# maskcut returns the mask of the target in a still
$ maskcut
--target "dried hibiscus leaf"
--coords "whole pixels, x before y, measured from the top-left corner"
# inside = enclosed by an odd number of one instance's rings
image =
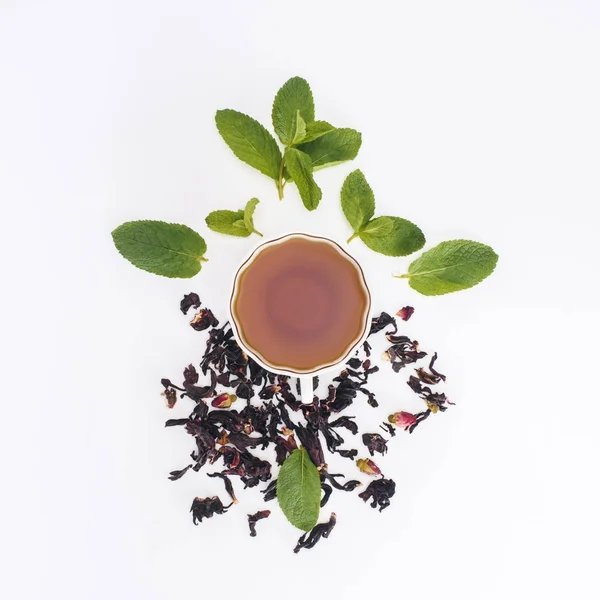
[[[358,487],[362,485],[362,482],[355,480],[350,480],[342,484],[338,483],[337,478],[345,476],[342,474],[332,474],[328,473],[325,469],[321,469],[321,477],[329,482],[334,488],[339,490],[348,492],[352,491]]]
[[[170,473],[168,479],[172,481],[175,481],[181,478],[192,466],[191,464],[184,468],[184,469],[172,471]]]
[[[184,296],[180,303],[180,309],[185,316],[190,308],[198,309],[201,304],[198,294],[194,293],[191,293]]]
[[[264,501],[270,501],[276,499],[277,479],[271,481],[267,487],[263,490],[260,491],[264,496]]]
[[[406,306],[402,308],[396,313],[396,316],[400,317],[403,321],[408,321],[414,313],[415,309],[410,306]]]
[[[379,507],[380,512],[390,505],[390,499],[395,493],[395,483],[393,480],[383,478],[370,482],[365,491],[359,494],[359,497],[366,502],[371,500],[371,507],[375,508]]]
[[[429,366],[429,373],[423,368],[415,369],[418,379],[423,382],[430,385],[434,385],[446,380],[446,376],[436,371],[434,367],[434,364],[437,359],[437,353],[434,353],[431,359]]]
[[[206,474],[211,478],[219,478],[223,480],[227,492],[231,499],[234,504],[239,503],[235,495],[232,483],[228,476],[222,473],[213,473],[211,474]]]
[[[355,436],[358,432],[358,426],[352,419],[356,418],[353,416],[342,416],[330,423],[329,422],[330,427],[335,427],[333,428],[342,427],[348,429]]]
[[[250,537],[256,537],[257,533],[256,532],[256,523],[260,520],[270,517],[271,511],[269,510],[262,510],[264,511],[259,511],[254,514],[248,514],[248,520],[250,532]]]
[[[388,433],[392,437],[396,436],[396,432],[393,426],[388,422],[383,422],[380,426],[380,428]]]
[[[366,433],[362,435],[362,440],[364,444],[368,449],[371,456],[374,456],[374,453],[377,452],[383,455],[387,452],[387,440],[377,433]]]
[[[211,310],[203,308],[196,314],[190,322],[190,326],[197,331],[203,331],[211,327],[215,327],[219,325],[219,322],[213,314]]]
[[[378,333],[391,324],[393,328],[392,334],[397,332],[397,326],[395,318],[383,311],[379,316],[372,319],[371,326],[368,336]]]
[[[217,496],[203,499],[201,498],[195,498],[190,509],[193,519],[194,526],[196,525],[205,518],[210,518],[215,514],[224,514],[231,505],[225,506]]]
[[[346,363],[350,368],[355,370],[361,367],[362,365],[362,361],[358,358],[354,357],[347,361]]]
[[[303,548],[309,549],[314,547],[319,540],[323,538],[328,538],[336,523],[336,517],[335,513],[331,513],[329,521],[325,523],[318,524],[309,532],[300,537],[296,546],[294,549],[294,553],[298,553]]]
[[[184,380],[186,384],[194,385],[194,384],[198,383],[199,375],[194,366],[191,364],[184,369]]]
[[[320,508],[324,507],[327,503],[332,493],[333,489],[331,486],[326,483],[322,481],[321,484],[321,488],[324,493],[320,503]]]

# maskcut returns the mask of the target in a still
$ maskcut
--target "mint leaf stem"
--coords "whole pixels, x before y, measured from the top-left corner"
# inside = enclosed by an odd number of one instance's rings
[[[355,232],[349,239],[348,237],[347,243],[349,244],[351,242],[360,235],[359,232]]]
[[[278,176],[277,185],[279,200],[282,200],[284,196],[283,190],[285,183],[283,180],[283,175],[285,164],[285,154],[283,154],[280,164],[279,169]]]

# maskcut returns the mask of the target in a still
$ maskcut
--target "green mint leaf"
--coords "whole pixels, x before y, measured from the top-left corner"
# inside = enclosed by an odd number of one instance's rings
[[[227,109],[217,111],[215,118],[218,131],[224,140],[233,152],[239,159],[277,181],[281,157],[281,152],[274,138],[259,122],[244,114],[234,110]]]
[[[309,531],[316,525],[319,515],[321,495],[320,478],[317,468],[311,460],[306,449],[302,447],[293,451],[284,462],[278,475],[276,491],[279,504],[284,514],[291,524],[304,531]]]
[[[394,218],[392,217],[382,216],[384,217],[379,217],[370,221],[362,228],[362,232],[368,235],[375,236],[385,236],[389,234],[394,228]]]
[[[306,135],[306,123],[302,117],[298,109],[296,116],[294,120],[294,131],[293,138],[290,143],[293,145],[303,141]]]
[[[358,169],[349,174],[344,183],[341,192],[341,203],[343,212],[355,233],[358,233],[368,222],[373,217],[375,208],[375,202],[374,195],[362,172]]]
[[[184,225],[167,223],[160,221],[143,220],[123,223],[112,232],[113,241],[120,254],[138,268],[162,276],[174,278],[191,278],[201,270],[201,262],[205,260],[206,244],[203,238],[195,231]]]
[[[334,129],[326,133],[313,141],[299,145],[298,149],[306,153],[311,157],[314,170],[334,165],[346,161],[354,159],[358,153],[361,145],[361,134],[353,129]]]
[[[302,141],[304,143],[314,140],[335,129],[332,125],[325,121],[315,121],[306,125],[306,132],[305,136]]]
[[[371,249],[379,253],[390,256],[405,256],[411,254],[424,246],[425,238],[422,232],[416,225],[409,221],[398,217],[387,217],[383,216],[372,220],[367,225],[359,234],[362,241]]]
[[[247,228],[245,222],[245,211],[241,210],[236,211],[226,210],[218,210],[210,213],[205,220],[207,225],[211,230],[219,233],[241,237],[248,237],[253,232]]]
[[[247,230],[255,233],[262,237],[263,234],[256,230],[254,226],[253,217],[255,210],[257,206],[260,202],[257,198],[253,198],[248,201],[244,210],[244,223]]]
[[[493,272],[497,263],[498,256],[491,247],[477,242],[466,240],[454,240],[443,242],[423,254],[410,264],[408,273],[400,277],[409,278],[409,285],[421,294],[431,296],[444,294],[469,288],[479,283]]]
[[[312,164],[310,156],[294,148],[287,148],[285,152],[286,165],[291,178],[297,186],[304,205],[310,211],[315,210],[318,206],[322,196],[321,190],[315,182],[312,173]]]
[[[306,123],[314,122],[314,102],[311,90],[306,80],[299,77],[293,77],[284,84],[277,93],[273,104],[272,113],[272,120],[274,129],[282,143],[286,146],[292,144],[296,133],[296,123],[298,110],[302,120]]]

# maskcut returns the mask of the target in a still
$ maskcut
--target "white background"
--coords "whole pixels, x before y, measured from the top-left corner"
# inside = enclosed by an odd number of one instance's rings
[[[2,204],[2,339],[0,595],[8,600],[26,599],[323,598],[500,599],[597,598],[598,516],[598,221],[600,141],[600,6],[592,0],[331,2],[59,1],[0,0],[0,197]],[[437,350],[454,407],[423,424],[412,437],[400,431],[380,465],[399,485],[391,507],[379,515],[350,494],[337,493],[329,504],[340,520],[331,537],[309,552],[291,553],[298,533],[277,513],[258,525],[258,538],[249,538],[244,514],[261,508],[258,492],[240,493],[241,505],[194,528],[187,510],[194,495],[223,494],[221,483],[193,473],[172,484],[166,474],[185,465],[192,438],[162,427],[165,418],[187,414],[185,402],[169,414],[160,395],[160,377],[178,378],[184,365],[199,360],[204,337],[190,329],[177,307],[182,294],[195,290],[221,316],[234,266],[258,239],[232,239],[207,231],[203,219],[211,209],[241,207],[252,195],[261,198],[255,222],[267,236],[292,228],[345,240],[350,232],[339,209],[339,190],[346,174],[360,166],[375,190],[379,214],[401,215],[421,225],[430,245],[460,236],[490,243],[501,256],[495,275],[477,288],[441,298],[422,298],[390,274],[405,269],[410,260],[378,257],[355,241],[351,249],[368,270],[376,310],[394,310],[411,303],[417,312],[404,329],[427,350]],[[236,160],[217,134],[213,119],[216,108],[236,108],[269,125],[271,100],[281,84],[292,75],[305,76],[313,88],[318,118],[362,131],[364,144],[356,161],[317,173],[325,195],[317,213],[306,213],[291,186],[280,204],[271,181]],[[117,256],[109,232],[122,221],[141,218],[187,223],[206,236],[210,261],[194,281],[168,280],[140,272]],[[393,410],[419,408],[408,388],[388,370],[379,380],[380,411],[367,407],[357,413],[371,427]]]

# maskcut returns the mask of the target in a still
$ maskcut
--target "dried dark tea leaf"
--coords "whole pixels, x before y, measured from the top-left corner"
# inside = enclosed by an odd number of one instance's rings
[[[390,505],[390,499],[395,493],[395,484],[394,480],[382,478],[370,482],[365,491],[359,494],[359,497],[366,502],[371,500],[371,507],[375,508],[379,507],[380,512]]]
[[[309,532],[300,537],[293,553],[298,553],[303,548],[309,549],[314,547],[319,540],[323,538],[328,538],[330,534],[337,522],[335,513],[331,513],[329,521],[325,523],[318,524]]]
[[[256,532],[256,523],[260,520],[270,517],[271,511],[269,510],[263,510],[257,512],[253,514],[248,514],[248,520],[250,532],[250,537],[256,537],[257,533]]]

